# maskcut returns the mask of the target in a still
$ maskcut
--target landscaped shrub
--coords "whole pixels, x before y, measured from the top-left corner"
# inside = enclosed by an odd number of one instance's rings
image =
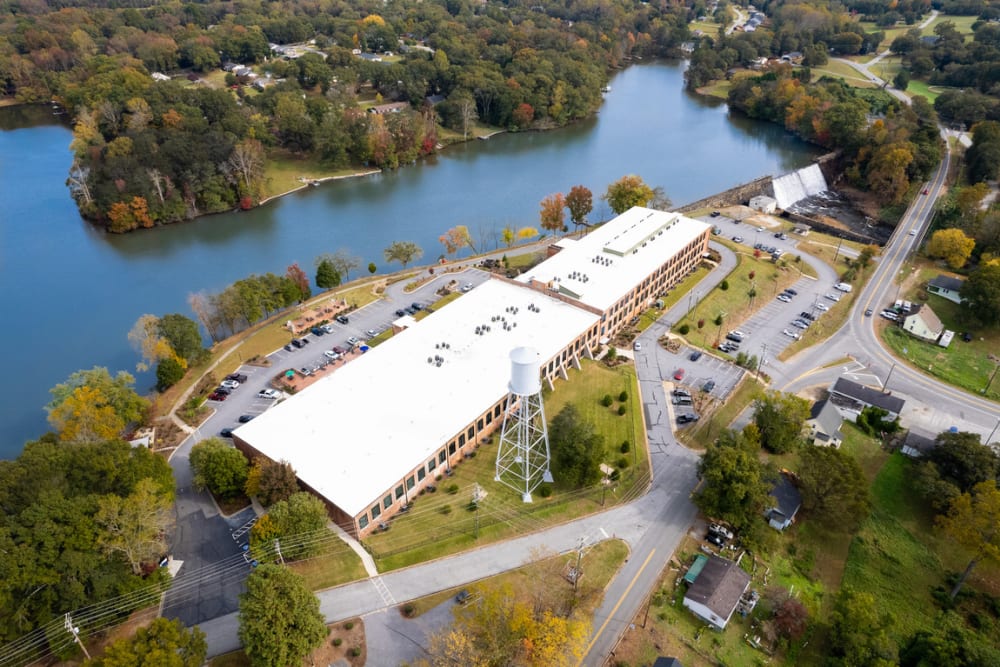
[[[614,469],[609,476],[610,481],[616,481],[620,479],[620,473],[618,469]]]
[[[344,624],[344,629],[349,630],[353,629],[354,625],[354,623],[349,621]]]
[[[351,657],[359,657],[361,654],[361,649],[358,647],[354,647],[350,649],[349,653]]]
[[[609,394],[605,394],[601,400],[601,404],[605,407],[610,407],[613,403],[613,397]]]
[[[620,457],[617,462],[618,468],[623,469],[627,468],[629,465],[629,460],[625,457]]]
[[[547,498],[551,496],[553,491],[551,486],[547,485],[543,485],[539,487],[539,495],[543,498]]]
[[[343,640],[339,637],[335,637],[332,641],[333,646],[338,647],[342,644]]]
[[[626,402],[628,399],[628,392],[623,390],[619,395],[617,399],[621,402]]]
[[[459,484],[453,483],[446,488],[446,492],[450,495],[454,495],[458,493],[459,489]]]
[[[689,325],[685,324],[683,324],[678,328],[678,332],[682,335],[686,335],[689,333],[690,329]]]
[[[444,505],[439,508],[439,512],[444,515],[447,515],[451,513],[452,509],[450,505]]]
[[[720,282],[719,288],[723,291],[727,291],[729,289],[729,285],[728,280],[725,279]]]
[[[631,446],[629,440],[624,440],[626,441],[623,441],[620,447],[620,452],[624,454],[629,452]]]
[[[618,414],[619,416],[623,416],[627,413],[627,409],[625,405],[620,405],[618,408]]]

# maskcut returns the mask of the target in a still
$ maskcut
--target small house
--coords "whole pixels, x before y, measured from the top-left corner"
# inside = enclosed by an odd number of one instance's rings
[[[928,282],[927,288],[930,293],[935,294],[955,303],[961,303],[962,301],[960,294],[961,289],[964,283],[962,279],[956,277],[940,274]]]
[[[936,438],[922,434],[911,429],[907,433],[900,450],[901,453],[911,458],[921,458],[937,446]]]
[[[721,630],[725,628],[749,586],[751,578],[737,563],[711,554],[705,562],[687,591],[683,600],[683,605],[714,628]]]
[[[827,400],[815,402],[811,410],[811,417],[805,422],[810,430],[810,437],[814,445],[839,448],[843,438],[840,428],[843,421],[843,416],[831,402]]]
[[[750,208],[763,213],[772,214],[776,211],[777,203],[774,198],[764,195],[758,195],[751,198],[749,202]]]
[[[409,104],[406,102],[395,102],[379,105],[375,105],[369,108],[367,112],[379,115],[383,115],[389,113],[398,113],[409,108]]]
[[[904,400],[886,392],[863,385],[841,377],[836,380],[830,391],[830,400],[840,409],[842,414],[846,412],[856,415],[865,407],[872,406],[885,410],[888,414],[885,419],[889,421],[896,419],[900,414],[905,404]]]
[[[770,526],[777,530],[782,531],[793,523],[802,503],[801,495],[788,474],[781,473],[775,483],[770,495],[776,503],[765,514]]]
[[[941,322],[928,304],[921,304],[903,319],[903,329],[912,335],[923,340],[930,342],[936,342],[943,332],[944,328]]]

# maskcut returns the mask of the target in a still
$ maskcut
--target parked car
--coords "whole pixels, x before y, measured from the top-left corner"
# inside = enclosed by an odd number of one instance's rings
[[[727,540],[733,539],[734,535],[730,530],[721,525],[717,523],[710,523],[708,526],[708,532],[716,534]]]
[[[240,423],[247,423],[253,419],[254,419],[255,415],[246,414],[239,416],[238,421]]]
[[[712,544],[717,546],[721,548],[725,546],[726,540],[721,536],[717,534],[709,532],[706,536],[706,540]]]
[[[471,291],[474,287],[475,286],[471,283],[466,283],[466,284],[462,286],[461,291],[463,292],[467,292]]]
[[[300,368],[299,367],[298,372],[303,376],[307,377],[311,376],[314,372],[308,367],[304,366]]]
[[[733,241],[737,243],[741,243],[744,241],[743,237],[739,236],[734,236],[733,239]]]
[[[716,383],[714,379],[709,379],[702,387],[702,391],[707,393],[712,391],[716,387]]]
[[[787,329],[783,329],[782,333],[787,336],[796,340],[798,340],[802,337],[798,333],[790,330],[786,328]]]
[[[360,340],[356,337],[351,336],[353,337],[348,338],[346,342],[352,347],[356,346],[360,344]]]
[[[676,397],[680,396],[691,397],[689,391],[679,388],[677,388],[672,391],[672,395]]]
[[[678,368],[675,372],[673,376],[674,380],[679,381],[683,380],[686,371],[682,368]]]
[[[894,322],[899,322],[899,315],[892,311],[888,310],[884,310],[879,314],[884,318]]]
[[[720,215],[720,211],[719,211],[715,210],[717,211],[712,211],[710,215],[712,217],[719,217]]]
[[[337,353],[332,350],[326,350],[328,351],[324,351],[324,355],[331,360],[335,360],[339,358],[340,358],[341,355]]]
[[[219,436],[226,438],[232,438],[234,428],[229,427],[223,428],[220,432]]]
[[[232,390],[236,389],[240,386],[240,382],[233,380],[227,379],[221,382],[221,387]]]
[[[290,343],[291,346],[297,349],[302,347],[306,344],[303,339],[293,339]],[[287,348],[289,346],[286,346],[286,350]]]
[[[825,312],[829,311],[829,307],[827,305],[820,303],[816,303],[814,307],[818,310],[824,312]]]
[[[684,424],[696,422],[698,421],[699,417],[696,413],[686,413],[677,416],[676,419],[677,424]]]
[[[231,394],[232,390],[229,388],[219,385],[221,386],[217,387],[214,391],[217,393],[219,393],[227,395],[227,396]]]
[[[228,398],[228,394],[222,393],[216,391],[208,396],[208,400],[217,401],[224,401]]]
[[[840,300],[840,296],[833,293],[828,293],[824,295],[824,299],[825,298],[832,301],[837,302]]]
[[[406,311],[402,309],[399,309],[395,311],[395,315],[398,317],[402,317],[406,315]]]
[[[378,335],[376,331],[372,329],[368,329],[365,333],[369,338],[373,338]]]
[[[280,394],[276,389],[266,388],[257,393],[257,397],[260,398],[270,399],[274,399],[279,398]]]
[[[347,353],[347,351],[345,348],[338,346],[334,346],[331,350],[339,355],[343,355]]]
[[[333,325],[328,323],[328,324],[323,325],[321,328],[324,332],[328,334],[333,333],[335,329],[334,329]]]
[[[339,315],[335,317],[336,321],[344,325],[348,324],[349,323],[349,319],[347,316],[343,315]]]
[[[241,383],[245,383],[249,377],[247,375],[236,372],[231,374],[226,377],[227,380],[232,380]]]
[[[313,327],[309,330],[312,334],[318,336],[316,337],[322,336],[326,333],[322,328],[317,326],[318,327]]]
[[[808,329],[809,323],[801,319],[797,319],[792,322],[792,325],[803,330]]]
[[[698,361],[701,357],[703,353],[701,351],[697,350],[692,352],[689,356],[689,360],[693,362]]]
[[[295,348],[291,342],[287,344],[284,347],[285,350],[290,352],[294,350]]]
[[[784,303],[791,303],[792,300],[791,297],[783,293],[777,296],[777,300],[778,300]]]
[[[416,302],[415,302],[411,304],[411,308],[415,311],[420,311],[424,308],[423,307],[422,305]]]
[[[633,350],[636,351],[641,351],[641,342],[639,341],[634,341],[633,346]]]
[[[795,290],[791,288],[786,288],[788,289],[784,290],[787,294],[789,294],[793,296],[797,296],[798,294],[799,293]],[[774,251],[772,248],[772,252]]]

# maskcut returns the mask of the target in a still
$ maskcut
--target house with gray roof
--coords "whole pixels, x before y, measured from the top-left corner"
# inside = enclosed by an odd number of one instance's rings
[[[840,429],[843,421],[843,417],[837,408],[828,400],[821,400],[813,404],[809,418],[806,423],[810,430],[810,437],[814,445],[839,448],[842,442],[843,437]]]
[[[751,578],[737,563],[717,556],[711,555],[685,594],[683,605],[714,628],[721,630],[725,628],[750,584]]]
[[[875,406],[888,412],[886,419],[890,421],[896,419],[900,414],[905,404],[904,400],[889,393],[863,385],[841,377],[836,380],[830,391],[830,399],[842,412],[860,413],[863,408],[870,406]]]
[[[913,336],[928,342],[936,342],[941,336],[944,331],[944,326],[928,304],[921,304],[904,318],[902,328]]]
[[[903,454],[912,458],[921,458],[937,446],[936,438],[931,436],[925,435],[911,429],[907,433],[900,450]]]
[[[770,495],[776,503],[765,514],[770,526],[777,530],[782,531],[792,524],[802,504],[801,494],[791,479],[790,475],[782,473],[775,482]]]
[[[935,294],[955,303],[961,303],[962,301],[960,294],[961,289],[964,284],[964,280],[956,277],[939,274],[928,282],[927,286],[928,292]]]

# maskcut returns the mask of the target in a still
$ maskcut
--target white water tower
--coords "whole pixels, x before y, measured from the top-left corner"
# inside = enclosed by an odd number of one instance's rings
[[[521,493],[524,502],[532,502],[531,492],[541,483],[553,481],[550,469],[550,456],[546,422],[542,403],[539,354],[534,348],[519,347],[511,350],[511,377],[505,415],[496,460],[496,480]]]

